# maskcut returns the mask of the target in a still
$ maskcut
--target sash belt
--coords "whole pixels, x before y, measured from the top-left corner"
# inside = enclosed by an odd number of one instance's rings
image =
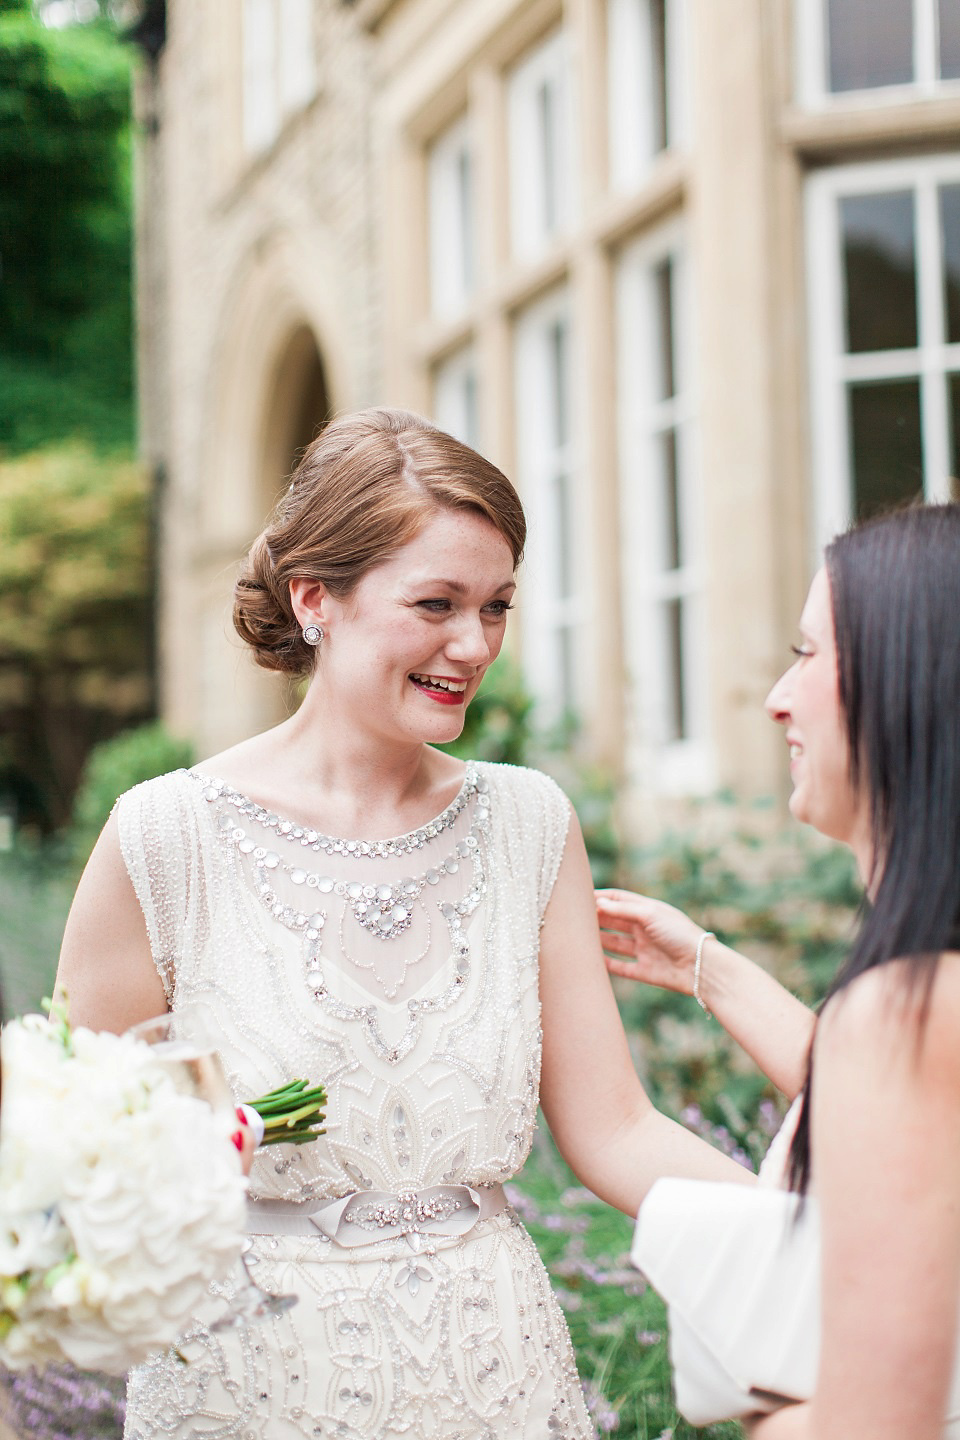
[[[248,1200],[248,1232],[253,1235],[320,1235],[342,1247],[351,1248],[404,1237],[415,1251],[426,1237],[458,1238],[467,1234],[480,1223],[506,1208],[507,1200],[502,1186],[439,1185],[418,1190],[384,1191],[353,1191],[339,1198],[303,1203],[266,1199]]]

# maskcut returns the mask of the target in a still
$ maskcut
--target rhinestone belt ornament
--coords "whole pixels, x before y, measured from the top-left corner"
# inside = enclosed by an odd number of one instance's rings
[[[392,1239],[403,1239],[416,1254],[431,1237],[446,1238],[463,1237],[484,1220],[502,1211],[508,1202],[500,1185],[478,1188],[463,1184],[443,1184],[420,1190],[407,1189],[394,1193],[383,1191],[357,1191],[321,1205],[309,1214],[309,1221],[328,1238],[343,1247],[350,1248]],[[396,1284],[407,1283],[407,1276],[401,1275]]]

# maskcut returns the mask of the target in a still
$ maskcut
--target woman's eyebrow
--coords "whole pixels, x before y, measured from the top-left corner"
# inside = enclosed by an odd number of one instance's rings
[[[457,594],[465,594],[470,589],[469,585],[458,580],[453,580],[436,577],[419,580],[417,584],[426,587],[443,587]],[[516,580],[511,576],[498,586],[494,587],[494,593],[499,593],[499,591],[511,587],[516,588]]]

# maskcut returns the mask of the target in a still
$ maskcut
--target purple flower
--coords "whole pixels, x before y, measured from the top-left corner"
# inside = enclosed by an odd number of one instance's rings
[[[583,1387],[583,1392],[587,1410],[599,1430],[603,1433],[609,1433],[619,1428],[619,1414],[607,1399],[597,1385],[591,1381],[585,1381]]]
[[[30,1434],[31,1440],[121,1440],[124,1416],[124,1382],[95,1374],[76,1371],[67,1366],[49,1366],[42,1374],[35,1371],[8,1373],[0,1376],[9,1401],[11,1426],[18,1433]]]

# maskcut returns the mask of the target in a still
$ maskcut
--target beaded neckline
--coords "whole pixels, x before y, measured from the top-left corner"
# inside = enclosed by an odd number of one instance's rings
[[[261,904],[277,922],[301,938],[305,985],[315,1004],[342,1020],[361,1022],[373,1049],[390,1064],[400,1063],[415,1045],[425,1014],[447,1010],[462,992],[470,974],[470,942],[463,924],[479,905],[487,888],[480,839],[489,829],[491,799],[488,780],[470,763],[457,796],[438,817],[408,834],[377,842],[352,841],[331,837],[281,818],[223,782],[196,771],[185,772],[200,786],[202,799],[216,811],[216,825],[222,844],[251,862],[253,890]],[[376,1005],[351,1006],[331,993],[323,976],[322,948],[331,904],[341,909],[340,945],[344,957],[362,969],[372,969],[387,998],[393,1000],[406,974],[385,980],[376,967],[353,958],[343,944],[343,917],[351,912],[356,923],[379,942],[395,941],[411,926],[416,906],[428,914],[436,908],[448,930],[455,972],[442,994],[407,1000],[407,1021],[402,1037],[389,1043],[381,1032]],[[278,843],[268,848],[274,837],[307,849],[352,859],[406,855],[421,850],[450,828],[472,799],[476,807],[468,833],[444,857],[434,854],[431,868],[379,885],[367,875],[364,881],[340,879],[310,867],[306,856],[296,860]],[[426,896],[447,875],[455,874],[465,861],[473,871],[470,886],[458,901],[436,899],[427,906]],[[274,835],[254,838],[238,821],[246,817]],[[277,892],[281,877],[291,886],[288,898]]]
[[[378,841],[366,841],[326,835],[316,829],[285,819],[217,778],[191,768],[186,773],[201,785],[204,798],[210,801],[223,800],[246,818],[275,833],[279,838],[312,850],[330,855],[343,855],[352,858],[381,858],[412,853],[452,826],[478,788],[485,789],[485,784],[480,781],[474,763],[467,765],[461,788],[448,806],[434,819],[402,835]]]

